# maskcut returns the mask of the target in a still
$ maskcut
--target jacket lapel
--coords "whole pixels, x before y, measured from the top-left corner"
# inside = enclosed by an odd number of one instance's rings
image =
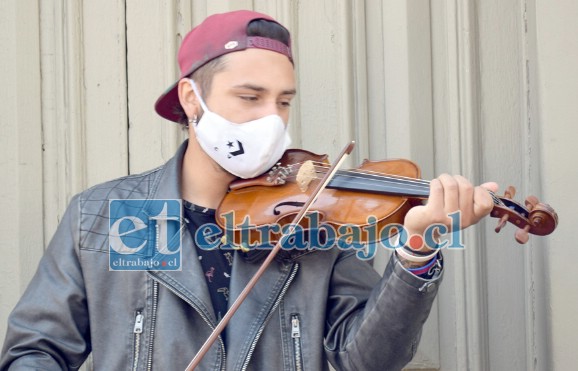
[[[203,271],[190,234],[186,225],[181,210],[181,228],[182,242],[181,249],[182,255],[180,271],[155,271],[151,270],[147,273],[188,303],[214,324],[216,321]],[[172,159],[168,161],[152,184],[151,199],[182,199],[180,187],[181,182],[183,157],[188,145],[187,139],[179,148]]]
[[[206,318],[210,320],[213,325],[216,325],[216,320],[211,300],[205,280],[205,277],[190,235],[185,225],[183,229],[181,271],[150,271],[148,272],[152,277],[170,290],[179,297],[184,300]]]

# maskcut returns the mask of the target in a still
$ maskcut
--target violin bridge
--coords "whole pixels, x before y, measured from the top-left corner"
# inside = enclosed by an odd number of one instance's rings
[[[306,191],[309,185],[316,177],[316,173],[315,168],[312,161],[308,160],[301,165],[296,177],[296,181],[301,191],[304,192]]]

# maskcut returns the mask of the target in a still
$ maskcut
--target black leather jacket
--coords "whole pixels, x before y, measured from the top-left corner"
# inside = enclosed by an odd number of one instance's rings
[[[95,370],[183,370],[209,335],[216,321],[202,271],[194,248],[183,248],[182,271],[109,271],[108,240],[108,207],[110,199],[178,199],[182,158],[188,143],[184,143],[174,158],[165,165],[146,173],[126,177],[93,187],[73,198],[46,252],[32,281],[10,317],[0,365],[0,369],[78,369],[92,351]],[[393,254],[382,278],[365,262],[358,259],[354,253],[335,249],[315,252],[272,264],[227,327],[227,345],[218,340],[205,357],[199,370],[328,370],[328,361],[338,370],[399,370],[411,359],[417,347],[422,326],[427,317],[441,281],[441,274],[432,280],[426,281],[406,271]],[[229,297],[236,298],[258,267],[235,254]],[[192,246],[191,236],[184,227],[183,246]]]

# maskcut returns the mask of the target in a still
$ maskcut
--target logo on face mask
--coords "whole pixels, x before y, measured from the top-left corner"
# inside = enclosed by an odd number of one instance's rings
[[[243,144],[238,140],[237,139],[237,144],[236,149],[235,149],[230,152],[229,153],[228,158],[235,156],[243,155],[245,152],[243,146]],[[230,141],[227,144],[228,147],[231,148],[235,147],[234,143]]]

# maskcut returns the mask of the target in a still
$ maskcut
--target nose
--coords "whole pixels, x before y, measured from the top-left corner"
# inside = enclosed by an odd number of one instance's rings
[[[268,100],[263,106],[261,111],[262,117],[270,115],[280,115],[280,110],[276,101],[274,100]]]
[[[281,117],[286,124],[288,120],[289,112],[288,107],[282,105],[275,99],[267,100],[266,104],[263,104],[260,114],[261,117],[272,115],[276,115]]]

